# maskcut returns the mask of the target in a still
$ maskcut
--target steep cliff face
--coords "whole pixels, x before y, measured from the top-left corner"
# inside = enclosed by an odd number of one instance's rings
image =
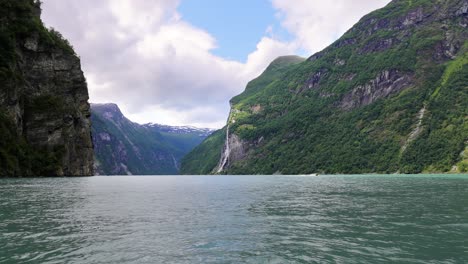
[[[212,131],[208,129],[199,129],[187,127],[173,127],[154,124],[141,125],[130,121],[123,115],[117,105],[113,104],[93,104],[91,108],[92,110],[92,123],[93,139],[95,148],[96,168],[96,173],[102,175],[169,175],[178,174],[180,169],[180,161],[182,157],[203,141]]]
[[[70,45],[57,31],[45,29],[40,19],[40,2],[29,0],[8,1],[1,0],[0,37],[1,44],[0,55],[0,108],[3,140],[0,145],[0,175],[13,176],[82,176],[93,175],[93,147],[91,138],[90,119],[87,84],[80,66],[80,61]]]
[[[468,0],[394,0],[384,8],[366,16],[342,37],[326,49],[310,57],[307,61],[287,65],[274,72],[271,66],[258,78],[250,83],[245,92],[231,100],[232,109],[228,122],[222,133],[216,133],[187,157],[182,168],[186,173],[282,174],[313,173],[389,173],[402,172],[406,173],[464,171],[467,163],[464,150],[468,139],[467,117],[468,113]],[[210,157],[209,166],[196,165],[194,161],[203,162],[193,156]],[[218,151],[219,162],[213,165],[209,151]],[[204,145],[210,145],[210,150]]]
[[[240,139],[240,137],[235,134],[229,134],[229,127],[227,127],[226,142],[225,140],[224,150],[219,161],[219,163],[213,172],[214,173],[221,173],[228,168],[232,164],[236,162],[245,158],[246,157],[247,149],[246,151],[247,144]]]

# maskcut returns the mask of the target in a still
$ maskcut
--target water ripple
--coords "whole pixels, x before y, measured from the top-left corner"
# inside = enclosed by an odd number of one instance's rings
[[[104,177],[69,179],[5,179],[0,181],[0,263],[396,263],[468,263],[468,178],[456,177],[377,177],[363,176],[341,177],[285,177]]]

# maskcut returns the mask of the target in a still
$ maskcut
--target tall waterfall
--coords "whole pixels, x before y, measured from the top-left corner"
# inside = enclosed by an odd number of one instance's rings
[[[400,152],[402,153],[406,151],[406,150],[413,141],[417,139],[417,138],[421,133],[423,129],[422,127],[424,118],[426,113],[426,105],[424,105],[422,109],[419,111],[417,119],[417,124],[416,122],[415,127],[413,130],[410,134],[408,138],[405,143]]]
[[[224,169],[228,162],[230,154],[229,135],[229,130],[230,126],[228,125],[226,129],[226,138],[224,151],[222,155],[220,163],[217,168],[216,173],[221,173]]]

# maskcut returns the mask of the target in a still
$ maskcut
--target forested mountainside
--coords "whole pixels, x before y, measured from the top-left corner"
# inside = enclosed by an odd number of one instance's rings
[[[93,175],[93,150],[91,134],[87,84],[80,65],[80,60],[67,40],[57,31],[45,28],[41,20],[41,2],[32,0],[0,0],[0,176],[82,176]]]
[[[93,139],[95,151],[95,157],[96,173],[100,175],[171,175],[179,173],[181,158],[204,140],[212,131],[209,129],[200,129],[188,127],[175,127],[152,124],[141,125],[130,121],[122,114],[118,106],[114,104],[92,104],[92,123]]]
[[[182,174],[249,174],[360,173],[468,172],[468,42],[468,0],[394,0],[385,7],[366,16],[334,43],[303,62],[292,59],[279,58],[261,76],[249,83],[244,93],[231,100],[231,112],[226,127],[215,133],[186,157],[182,165]]]

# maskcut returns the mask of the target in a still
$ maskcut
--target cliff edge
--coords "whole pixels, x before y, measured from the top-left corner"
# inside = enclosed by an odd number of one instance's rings
[[[67,40],[57,31],[45,28],[40,18],[41,12],[40,1],[28,0],[0,0],[0,133],[0,176],[86,176],[93,175],[93,146],[91,137],[90,106],[86,80],[81,69],[80,60]]]

